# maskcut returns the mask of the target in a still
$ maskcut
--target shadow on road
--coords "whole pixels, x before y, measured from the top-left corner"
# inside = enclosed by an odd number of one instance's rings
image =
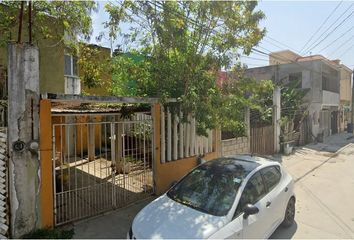
[[[298,226],[296,222],[296,220],[292,226],[288,228],[278,227],[274,233],[270,236],[270,239],[291,239],[294,235],[297,230]]]

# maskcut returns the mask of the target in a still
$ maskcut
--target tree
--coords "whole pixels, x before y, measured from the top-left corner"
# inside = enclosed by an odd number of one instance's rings
[[[296,78],[298,79],[294,79],[288,83],[283,85],[281,91],[281,125],[283,137],[287,134],[293,132],[295,125],[299,123],[295,122],[296,117],[300,117],[300,123],[306,113],[303,108],[304,101],[303,100],[308,90],[301,88],[301,79]]]
[[[96,9],[97,5],[94,1],[32,1],[32,9],[33,34],[34,40],[47,39],[53,38],[70,45],[80,37],[87,39],[90,37],[92,29],[91,30],[92,20],[90,14]],[[21,1],[2,1],[0,4],[0,30],[1,34],[0,41],[0,45],[4,46],[8,41],[17,40],[19,21],[19,17]],[[25,13],[23,19],[23,27],[25,30],[27,20],[26,15],[29,7],[24,8]]]
[[[109,60],[102,60],[99,55],[100,55],[100,51],[94,45],[90,45],[83,43],[79,43],[77,48],[74,48],[78,51],[76,53],[79,57],[77,62],[79,66],[80,72],[80,79],[83,83],[83,84],[89,88],[93,88],[100,87],[102,83],[102,73],[106,70],[106,66]]]
[[[123,82],[127,72],[134,72],[133,68],[143,70],[145,74],[133,78],[137,84],[137,94],[162,98],[177,98],[183,111],[194,114],[197,121],[197,133],[206,135],[206,129],[212,129],[225,123],[223,117],[225,112],[236,111],[245,107],[241,105],[232,105],[236,108],[231,110],[229,105],[225,103],[225,97],[216,83],[220,69],[230,69],[238,61],[239,53],[249,54],[251,50],[265,34],[265,30],[258,27],[259,21],[264,18],[264,13],[255,10],[257,3],[253,1],[230,1],[226,2],[210,1],[182,1],[178,2],[172,1],[123,1],[116,4],[107,4],[106,9],[110,16],[110,20],[107,24],[111,37],[116,38],[120,37],[124,39],[127,51],[134,51],[148,57],[143,63],[136,64],[128,63],[126,68],[119,68],[116,83]],[[129,23],[131,27],[129,31],[123,33],[120,28],[120,23]],[[122,57],[115,62],[122,65]]]

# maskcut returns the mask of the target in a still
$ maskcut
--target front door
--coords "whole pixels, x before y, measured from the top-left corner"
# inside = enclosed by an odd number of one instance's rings
[[[338,111],[332,111],[331,114],[331,130],[332,134],[334,134],[338,133]]]

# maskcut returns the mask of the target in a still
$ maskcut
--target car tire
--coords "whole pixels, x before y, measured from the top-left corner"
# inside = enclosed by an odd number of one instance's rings
[[[293,225],[295,216],[295,199],[293,196],[288,202],[287,207],[285,213],[284,219],[281,225],[282,227],[287,228]]]

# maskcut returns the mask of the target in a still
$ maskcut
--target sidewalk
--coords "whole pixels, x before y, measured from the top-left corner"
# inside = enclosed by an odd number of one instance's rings
[[[145,200],[144,200],[123,208],[101,215],[95,217],[90,219],[81,221],[67,227],[73,227],[75,232],[74,238],[77,239],[126,239],[126,235],[129,230],[131,223],[138,212],[151,201],[156,197],[151,197]]]

